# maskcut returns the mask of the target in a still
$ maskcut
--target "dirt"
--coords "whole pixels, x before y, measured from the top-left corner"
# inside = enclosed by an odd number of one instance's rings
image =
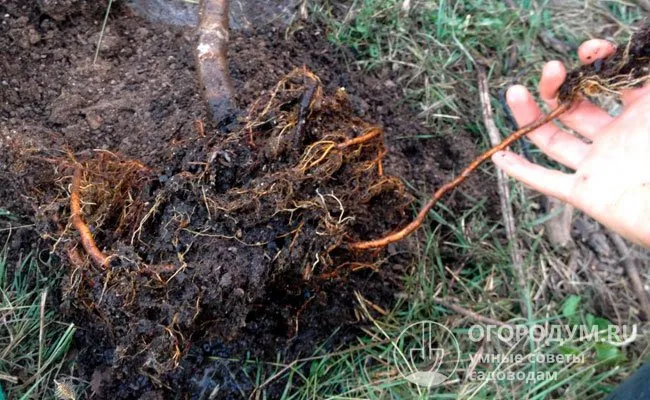
[[[0,2],[0,66],[2,70],[0,93],[0,204],[15,216],[11,223],[34,226],[12,233],[11,256],[37,248],[51,248],[66,276],[52,304],[79,327],[74,344],[78,373],[89,381],[98,398],[162,398],[175,397],[200,398],[220,385],[219,397],[232,399],[254,387],[236,362],[221,360],[249,356],[273,360],[279,351],[289,359],[310,354],[319,344],[330,350],[353,339],[363,325],[355,316],[355,290],[381,307],[390,307],[410,260],[410,241],[389,248],[382,257],[345,251],[344,241],[374,238],[408,222],[412,198],[396,176],[409,183],[415,197],[424,197],[471,160],[477,152],[472,135],[461,131],[453,138],[420,139],[427,133],[412,110],[400,102],[401,92],[389,70],[372,74],[354,68],[350,52],[330,46],[323,28],[309,24],[271,25],[231,33],[230,64],[242,128],[254,121],[253,128],[226,133],[215,130],[207,119],[195,76],[193,30],[146,22],[116,2],[96,61],[92,62],[107,2],[44,1],[40,3]],[[95,265],[80,245],[79,235],[69,223],[72,175],[81,174],[80,194],[84,216],[100,250],[110,258],[107,265]],[[378,127],[384,136],[347,150],[336,148],[319,162],[296,172],[305,158],[325,140],[346,141]],[[462,191],[475,198],[494,196],[494,186],[482,178],[472,178]],[[287,79],[274,98],[273,89],[291,70],[305,66],[320,78],[321,85],[306,69]],[[472,205],[466,196],[446,198],[446,205],[456,209]],[[273,115],[266,113],[264,104],[270,104]],[[261,122],[271,116],[275,124]],[[315,94],[304,100],[311,87]]]

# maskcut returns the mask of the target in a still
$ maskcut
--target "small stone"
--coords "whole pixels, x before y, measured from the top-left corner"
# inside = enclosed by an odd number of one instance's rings
[[[34,45],[40,42],[41,40],[41,36],[34,28],[30,28],[28,32],[28,40],[30,44]]]
[[[103,118],[99,115],[94,113],[89,113],[87,114],[86,115],[86,120],[89,126],[92,130],[96,130],[100,128],[103,122]]]
[[[221,277],[220,282],[220,286],[225,287],[227,287],[231,285],[232,283],[232,276],[230,273],[226,273]]]

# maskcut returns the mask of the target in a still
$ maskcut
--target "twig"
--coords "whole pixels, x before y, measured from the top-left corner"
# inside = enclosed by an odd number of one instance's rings
[[[609,232],[608,235],[617,249],[627,275],[631,282],[634,291],[640,304],[642,313],[645,320],[650,320],[650,301],[646,292],[638,271],[633,259],[630,256],[630,252],[624,240],[617,234]]]
[[[467,309],[457,304],[435,297],[431,299],[436,303],[457,313],[472,319],[477,322],[487,325],[493,325],[507,327],[512,328],[512,325],[492,318],[483,316],[473,311]]]
[[[17,384],[19,381],[18,377],[10,375],[7,375],[3,373],[0,373],[0,381],[5,381],[13,384]],[[1,395],[1,391],[0,393]]]
[[[508,181],[503,171],[497,168],[497,179],[502,215],[506,232],[506,236],[510,245],[510,254],[517,284],[521,292],[522,300],[521,308],[525,317],[528,314],[525,299],[529,298],[524,271],[523,259],[517,238],[515,222],[509,192]],[[487,76],[483,67],[477,66],[479,94],[482,106],[482,113],[485,127],[488,133],[491,145],[496,147],[501,141],[501,137],[498,129],[494,121],[491,106]]]
[[[228,43],[228,30],[229,0],[202,0],[200,9],[199,42],[196,50],[199,79],[204,91],[204,97],[208,105],[214,121],[218,126],[227,125],[233,109],[232,100],[233,90],[228,71],[227,53]]]
[[[93,65],[96,64],[99,54],[104,35],[111,9],[113,1],[114,0],[109,0],[105,13],[97,45],[93,60]]]
[[[81,207],[80,192],[79,194],[82,177],[82,168],[78,165],[74,172],[71,189],[70,202],[71,215],[70,217],[72,225],[79,233],[81,237],[81,243],[86,251],[97,266],[103,268],[107,265],[108,257],[99,250],[94,240],[91,232],[87,224],[83,221]]]
[[[47,290],[44,290],[41,295],[40,309],[39,320],[39,347],[37,365],[38,366],[37,371],[41,372],[43,354],[44,340],[45,316],[45,308],[47,297]]]
[[[306,89],[301,99],[299,109],[298,122],[296,130],[295,141],[302,140],[307,120],[308,117],[311,111],[311,106],[315,95],[319,86],[319,82],[317,78],[315,79],[308,75],[313,75],[305,68],[306,75],[305,80],[309,80],[309,82],[306,86]],[[297,143],[293,144],[297,146]]]
[[[349,248],[353,250],[364,250],[376,248],[382,248],[390,244],[401,240],[415,231],[422,225],[431,209],[444,195],[464,182],[472,172],[476,170],[480,165],[496,153],[505,149],[529,133],[551,121],[570,109],[572,102],[562,104],[549,114],[542,118],[520,129],[509,136],[502,142],[486,151],[473,160],[456,178],[440,187],[432,196],[428,202],[423,206],[414,220],[402,229],[396,232],[376,240],[361,242],[357,242],[349,244]]]

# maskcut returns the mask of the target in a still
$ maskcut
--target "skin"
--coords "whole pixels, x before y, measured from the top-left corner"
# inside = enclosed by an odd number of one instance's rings
[[[605,111],[584,99],[559,118],[562,123],[578,133],[581,137],[566,132],[553,123],[546,124],[528,135],[529,139],[549,157],[574,171],[570,174],[537,165],[510,151],[497,152],[492,158],[493,162],[508,175],[545,194],[569,203],[633,242],[650,247],[650,86],[621,92],[623,111],[618,117],[612,117]],[[523,126],[541,118],[543,114],[530,93],[525,87],[517,85],[510,88],[507,94],[507,101],[518,124]],[[557,92],[567,75],[565,67],[559,61],[551,61],[544,66],[538,89],[540,96],[550,109],[557,107]],[[615,49],[614,45],[604,40],[591,40],[584,43],[577,52],[582,63],[588,64],[613,53]]]

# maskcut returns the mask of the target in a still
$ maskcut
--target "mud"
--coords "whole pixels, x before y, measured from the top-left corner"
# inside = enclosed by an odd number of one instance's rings
[[[89,381],[98,398],[199,398],[220,385],[219,397],[229,398],[254,387],[235,362],[218,361],[223,358],[257,357],[272,360],[279,351],[289,359],[308,354],[329,337],[324,347],[332,349],[352,339],[361,325],[355,318],[355,290],[381,307],[390,307],[410,256],[410,241],[390,248],[381,258],[351,254],[343,246],[345,240],[373,238],[408,221],[411,200],[397,176],[425,196],[477,154],[471,135],[460,131],[453,139],[418,139],[426,133],[414,113],[400,102],[401,92],[388,70],[372,75],[353,67],[351,53],[331,47],[322,28],[312,25],[266,25],[256,29],[233,32],[229,56],[241,126],[250,128],[227,134],[211,127],[198,89],[193,52],[195,37],[193,30],[146,22],[116,2],[95,64],[93,59],[106,4],[72,1],[38,4],[0,3],[0,65],[3,71],[0,89],[0,203],[23,224],[34,226],[14,233],[10,246],[13,255],[36,248],[52,248],[66,276],[54,301],[66,317],[80,326],[74,343],[79,375]],[[99,247],[110,258],[107,266],[94,265],[80,246],[78,234],[68,223],[72,175],[82,170],[81,194],[85,219]],[[384,137],[346,151],[335,151],[296,175],[311,147],[324,140],[346,141],[378,126]],[[494,192],[473,178],[463,191],[477,199]],[[321,83],[304,72],[289,78],[274,97],[274,88],[290,71],[305,66],[319,77]],[[454,209],[471,205],[468,197],[452,196],[445,203]],[[271,104],[273,124],[264,123],[266,104]],[[304,97],[311,86],[316,92],[305,107]]]

